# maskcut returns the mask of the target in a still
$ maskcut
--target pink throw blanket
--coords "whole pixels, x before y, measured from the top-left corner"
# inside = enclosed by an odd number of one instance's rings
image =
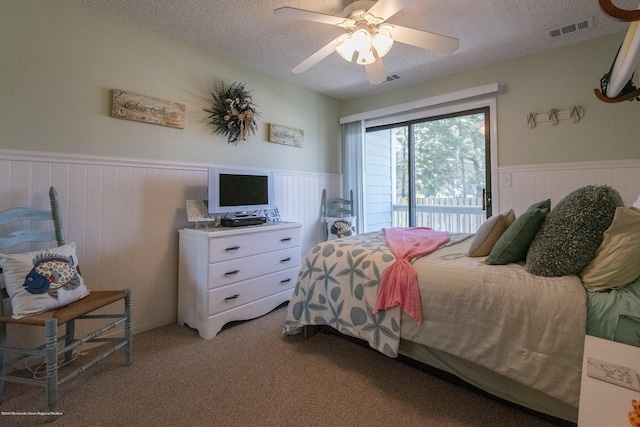
[[[422,317],[421,310],[421,302],[416,271],[409,261],[414,258],[426,255],[432,252],[450,239],[449,233],[437,231],[426,227],[404,228],[384,228],[386,243],[397,260],[384,271],[379,287],[377,304],[372,313],[398,305],[420,325]]]

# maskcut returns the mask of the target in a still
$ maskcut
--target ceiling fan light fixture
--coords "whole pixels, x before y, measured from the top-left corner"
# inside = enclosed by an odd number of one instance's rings
[[[370,50],[372,38],[371,34],[368,29],[366,24],[359,24],[356,29],[351,35],[351,40],[354,48],[357,52],[361,53]]]
[[[340,55],[342,57],[349,62],[351,62],[355,51],[350,35],[346,34],[340,37],[340,43],[336,46],[336,50]]]
[[[371,49],[368,50],[364,52],[359,52],[357,63],[361,65],[367,65],[371,64],[376,61],[376,59]]]
[[[388,53],[392,46],[394,42],[393,38],[383,32],[379,32],[374,35],[372,42],[372,45],[375,49],[379,57],[382,57]]]

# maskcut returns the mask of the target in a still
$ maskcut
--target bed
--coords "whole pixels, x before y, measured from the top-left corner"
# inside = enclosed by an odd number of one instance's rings
[[[432,252],[410,260],[417,276],[422,312],[419,319],[414,319],[399,305],[375,312],[381,279],[396,259],[385,239],[385,230],[324,242],[311,249],[303,262],[282,333],[295,334],[310,326],[329,326],[342,334],[366,341],[370,347],[390,357],[405,356],[452,374],[498,397],[542,413],[573,422],[577,421],[583,347],[591,298],[579,274],[544,275],[531,273],[538,267],[530,265],[529,253],[537,247],[550,248],[549,241],[536,242],[540,234],[551,234],[564,245],[568,239],[556,236],[565,232],[547,224],[556,221],[554,212],[560,206],[561,222],[567,222],[562,201],[551,211],[549,201],[533,205],[517,219],[508,213],[495,215],[508,221],[490,252],[511,231],[521,226],[519,219],[536,216],[528,212],[539,210],[544,214],[526,244],[525,257],[516,262],[487,264],[493,255],[469,256],[477,245],[481,229],[474,235],[456,234]],[[619,318],[626,320],[625,334],[633,339],[634,331],[640,331],[640,316],[634,311],[640,295],[640,279],[631,285],[597,292],[600,304],[609,308],[596,310],[599,314],[610,312],[609,326],[594,334],[615,334]],[[623,200],[613,196],[607,219],[595,225],[596,244],[592,242],[587,264],[591,262],[604,244],[603,238]],[[622,292],[631,296],[624,316],[617,310]],[[594,209],[595,215],[602,215],[603,208],[599,203]],[[594,188],[588,188],[587,194],[592,197]],[[584,230],[585,224],[577,224],[576,228]],[[551,250],[551,259],[559,256]],[[576,247],[571,247],[573,260]],[[607,323],[599,319],[591,323]]]

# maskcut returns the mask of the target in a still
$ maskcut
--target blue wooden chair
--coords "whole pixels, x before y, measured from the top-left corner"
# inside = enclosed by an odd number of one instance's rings
[[[93,291],[83,298],[70,304],[50,311],[29,315],[16,319],[4,311],[4,301],[9,296],[3,287],[0,302],[0,401],[5,381],[37,386],[45,388],[49,412],[55,412],[57,403],[59,386],[123,347],[125,364],[129,366],[132,362],[132,303],[131,290]],[[26,242],[43,242],[56,241],[59,247],[66,243],[56,191],[52,186],[49,192],[51,211],[42,211],[29,208],[13,208],[0,213],[0,226],[18,221],[22,223],[33,221],[53,221],[53,228],[43,229],[14,230],[6,237],[0,237],[0,252],[10,253],[4,249]],[[35,349],[19,348],[8,345],[7,324],[26,325],[44,327],[44,343]],[[67,362],[71,360],[73,350],[88,342],[109,342],[108,349],[102,352],[90,361],[68,373],[63,377],[59,377],[58,368],[61,357]],[[8,372],[8,367],[28,357],[42,357],[46,367],[45,379],[24,378]],[[117,319],[109,323],[79,339],[74,338],[75,321],[79,319]],[[123,308],[116,314],[89,314],[118,301],[124,301]],[[121,336],[108,338],[99,337],[122,323],[124,327]],[[65,325],[65,333],[59,336],[58,331],[60,325]]]
[[[326,224],[324,223],[326,217],[337,217],[354,216],[354,203],[353,190],[350,190],[349,199],[341,198],[327,198],[327,193],[325,188],[322,192],[321,209],[321,213],[324,236],[325,240],[326,240],[328,236]]]

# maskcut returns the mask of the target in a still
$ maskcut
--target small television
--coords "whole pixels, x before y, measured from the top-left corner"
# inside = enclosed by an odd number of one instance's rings
[[[259,211],[275,208],[275,171],[217,167],[213,167],[209,169],[208,190],[208,210],[209,214],[226,213],[233,213],[238,216],[255,214]]]

